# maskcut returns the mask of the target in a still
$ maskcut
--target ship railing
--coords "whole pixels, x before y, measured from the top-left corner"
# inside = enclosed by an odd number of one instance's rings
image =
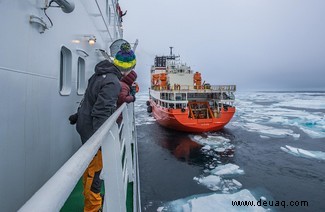
[[[211,90],[216,91],[222,91],[231,92],[235,92],[236,90],[236,85],[212,85],[211,88]]]
[[[166,85],[165,87],[159,86],[152,86],[153,91],[154,90],[172,92],[190,91],[194,91],[198,93],[203,93],[209,91],[229,92],[235,92],[236,90],[236,85],[211,85],[207,86],[209,85],[202,86],[204,85],[199,86],[189,85],[175,85],[168,89]]]
[[[133,181],[133,212],[141,211],[140,196],[140,189],[138,167],[136,132],[134,116],[134,108],[133,103],[128,104],[124,103],[95,133],[43,186],[18,210],[21,211],[60,211],[66,201],[96,153],[101,146],[103,165],[102,173],[100,177],[104,180],[105,195],[103,207],[103,211],[126,212],[127,185]],[[122,113],[123,117],[120,127],[117,125],[116,120]]]

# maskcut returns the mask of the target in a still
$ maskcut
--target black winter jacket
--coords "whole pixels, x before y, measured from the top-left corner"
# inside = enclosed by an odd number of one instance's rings
[[[95,72],[92,76],[88,81],[88,86],[84,95],[84,97],[79,109],[78,110],[77,130],[81,137],[82,143],[85,143],[106,120],[113,114],[116,109],[117,100],[121,89],[120,82],[122,75],[118,69],[111,63],[107,59],[97,64],[95,68]]]

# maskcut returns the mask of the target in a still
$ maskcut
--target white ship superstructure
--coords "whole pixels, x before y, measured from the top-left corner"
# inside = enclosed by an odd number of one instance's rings
[[[86,88],[88,78],[93,74],[95,64],[109,56],[108,49],[112,42],[123,37],[123,32],[120,18],[117,12],[117,0],[80,0],[76,1],[66,0],[30,0],[26,1],[12,0],[1,0],[0,5],[0,24],[1,28],[0,39],[0,85],[1,89],[0,120],[0,167],[1,171],[0,180],[0,203],[1,211],[16,211],[69,159],[82,145],[74,126],[69,124],[68,117],[75,112],[81,100]]]

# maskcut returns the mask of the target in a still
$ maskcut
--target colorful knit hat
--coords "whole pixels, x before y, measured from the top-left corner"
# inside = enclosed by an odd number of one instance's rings
[[[125,82],[127,85],[131,86],[136,79],[137,79],[137,75],[135,71],[133,69],[132,71],[122,78],[121,81]]]
[[[134,53],[131,49],[131,47],[129,43],[123,43],[120,48],[120,52],[119,50],[116,54],[113,62],[116,67],[118,67],[121,72],[125,72],[130,70],[135,67],[136,63],[136,58]]]

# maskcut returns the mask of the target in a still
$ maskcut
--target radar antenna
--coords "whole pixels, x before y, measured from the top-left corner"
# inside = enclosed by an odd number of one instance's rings
[[[170,49],[170,56],[174,55],[172,53],[172,51],[173,47],[169,47]]]

